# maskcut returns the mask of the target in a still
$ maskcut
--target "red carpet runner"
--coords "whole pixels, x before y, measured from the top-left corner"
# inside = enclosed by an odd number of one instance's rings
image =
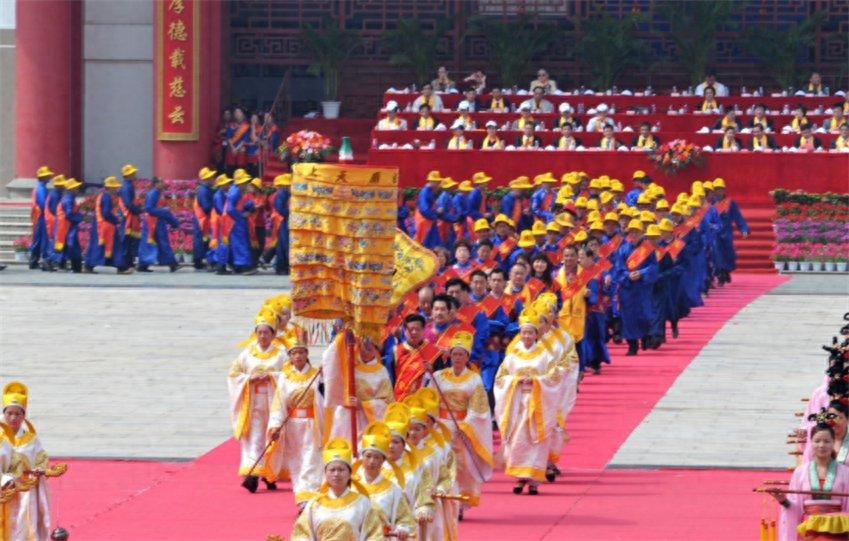
[[[623,346],[613,347],[613,364],[604,367],[602,376],[587,376],[566,427],[573,440],[564,450],[560,463],[563,474],[556,483],[543,485],[539,497],[512,495],[513,481],[500,473],[484,486],[481,508],[470,511],[459,529],[463,541],[508,539],[518,541],[555,540],[747,540],[756,538],[762,503],[749,490],[777,474],[754,471],[674,469],[652,470],[628,470],[604,469],[622,443],[653,407],[689,363],[727,321],[750,302],[782,282],[787,277],[735,276],[733,285],[714,291],[706,305],[681,324],[681,337],[666,344],[661,350],[626,359]],[[54,497],[61,497],[59,519],[76,540],[91,541],[118,539],[125,541],[199,541],[264,540],[267,534],[289,535],[295,516],[293,499],[287,484],[275,493],[262,489],[253,496],[243,489],[237,476],[238,444],[232,439],[191,463],[178,464],[108,461],[70,461],[70,472],[54,488]]]

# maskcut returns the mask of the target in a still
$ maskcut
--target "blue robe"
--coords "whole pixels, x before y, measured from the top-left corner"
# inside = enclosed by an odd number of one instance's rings
[[[30,248],[30,252],[38,258],[47,259],[48,253],[47,249],[49,241],[45,218],[45,208],[47,203],[48,191],[45,183],[39,181],[35,189],[35,199],[34,203],[40,211],[33,232],[32,240]]]
[[[508,192],[502,197],[500,204],[500,213],[505,215],[507,217],[513,219],[514,208],[517,204],[521,210],[523,204],[522,199],[524,198],[514,196],[512,193]],[[533,218],[522,213],[520,213],[519,221],[515,224],[517,232],[520,232],[531,227],[533,223]]]
[[[418,195],[416,208],[419,214],[427,220],[432,220],[433,222],[427,232],[415,232],[416,236],[422,238],[422,244],[425,248],[432,249],[443,244],[437,228],[436,196],[431,187],[426,185],[420,191]]]
[[[540,188],[534,192],[531,198],[531,210],[533,215],[545,223],[552,221],[553,217],[549,209],[543,209],[543,203],[550,192],[543,188]],[[556,198],[556,194],[552,194],[552,204]]]
[[[582,346],[584,358],[588,361],[596,361],[610,363],[609,353],[605,344],[606,332],[606,316],[605,312],[592,309],[594,305],[600,302],[602,295],[610,297],[610,289],[603,286],[604,278],[610,274],[606,271],[601,274],[601,287],[596,279],[592,280],[589,285],[591,289],[591,298],[587,300],[587,314],[585,320],[584,337],[579,344]]]
[[[100,243],[97,220],[95,212],[85,256],[85,265],[90,269],[99,266],[111,266],[120,267],[124,266],[123,252],[121,248],[121,217],[114,212],[114,203],[112,197],[104,192],[103,197],[99,197],[96,203],[100,205],[100,215],[108,222],[116,226],[113,235],[112,256],[107,259],[105,244]]]
[[[719,214],[720,223],[721,225],[716,237],[716,266],[718,271],[727,272],[736,270],[736,253],[733,241],[733,227],[735,224],[739,232],[748,234],[750,230],[735,201],[730,200],[727,212]]]
[[[61,188],[55,187],[50,192],[47,198],[46,207],[55,218],[58,206],[62,198],[63,192]],[[52,261],[56,260],[53,254],[54,252],[54,242],[57,223],[57,220],[54,220],[53,227],[46,231],[47,237],[47,245],[45,250],[43,253],[43,257]]]
[[[484,194],[482,190],[476,186],[467,196],[467,203],[468,215],[474,222],[485,217],[480,211],[484,198]],[[492,212],[488,204],[485,207],[486,212]]]
[[[632,207],[636,206],[638,198],[642,194],[644,190],[636,188],[630,191],[626,196],[625,201],[627,205]]]
[[[682,239],[686,245],[682,252],[686,264],[681,281],[681,304],[679,311],[681,317],[687,315],[691,308],[704,306],[701,294],[704,283],[704,253],[701,234],[698,228],[693,228]]]
[[[599,289],[596,280],[592,280],[586,285],[586,290],[590,291],[590,296],[584,298],[586,309],[584,335],[576,344],[576,351],[579,357],[579,368],[581,372],[585,371],[588,362],[596,359],[590,355],[596,354],[595,353],[597,343],[590,344],[587,338],[587,331],[586,324],[592,313],[591,306],[599,301]],[[595,335],[591,338],[597,338]]]
[[[119,191],[119,196],[122,201],[124,206],[131,215],[142,215],[142,209],[135,202],[135,192],[134,187],[131,181],[125,179]],[[139,245],[140,239],[127,233],[130,233],[124,229],[122,233],[121,245],[124,253],[123,258],[127,265],[131,265],[134,260],[138,255]],[[125,216],[125,220],[129,217]]]
[[[677,321],[679,298],[680,279],[684,271],[680,255],[674,262],[670,254],[664,254],[658,263],[658,272],[657,279],[654,284],[652,293],[654,310],[654,317],[650,334],[656,336],[665,336],[665,325],[667,321],[673,322]],[[659,246],[665,249],[672,242],[660,241]]]
[[[247,218],[242,215],[242,212],[253,211],[254,207],[253,201],[246,202],[241,210],[236,210],[239,202],[243,196],[238,186],[234,184],[227,193],[227,215],[233,219],[233,225],[229,237],[229,245],[232,252],[232,261],[234,266],[249,267],[252,265],[250,239],[248,230],[249,226]]]
[[[193,260],[197,265],[207,256],[209,238],[205,239],[196,215],[193,215]],[[207,184],[200,184],[196,194],[196,201],[201,210],[209,217],[213,207],[213,190],[211,186]]]
[[[622,337],[628,340],[638,340],[648,335],[652,321],[653,310],[652,297],[652,287],[657,276],[658,266],[654,250],[649,254],[639,267],[635,269],[641,273],[641,279],[633,281],[628,278],[630,271],[627,266],[627,259],[639,245],[649,241],[642,239],[636,246],[629,240],[624,241],[616,253],[616,260],[612,271],[613,279],[619,286],[618,290],[622,323]]]
[[[406,204],[402,204],[398,207],[397,220],[397,227],[403,232],[409,236],[413,234],[409,229],[406,222],[410,215],[409,208]]]
[[[139,265],[146,266],[158,264],[165,265],[171,265],[176,263],[176,259],[172,250],[168,233],[168,224],[173,228],[179,228],[179,223],[175,216],[165,207],[157,206],[161,196],[159,189],[154,188],[147,195],[145,199],[144,210],[147,215],[142,221],[141,234],[139,245]],[[154,230],[150,235],[147,216],[158,218]]]
[[[705,277],[712,282],[716,274],[716,236],[721,228],[720,218],[718,213],[714,207],[710,206],[705,216],[701,225],[703,244],[705,248]],[[704,288],[706,291],[706,284]]]
[[[82,260],[83,254],[81,245],[79,239],[79,225],[83,220],[83,215],[79,212],[74,212],[75,200],[75,195],[71,192],[65,192],[59,204],[62,208],[65,214],[65,219],[70,223],[63,251],[58,252],[54,249],[52,253],[52,261],[59,263],[65,260]],[[57,215],[56,224],[54,228],[54,243],[55,241],[55,232],[58,228],[60,219]]]
[[[458,192],[453,196],[451,205],[452,207],[452,212],[455,217],[455,224],[460,225],[466,225],[468,213],[468,208],[467,197],[462,193]],[[468,231],[466,231],[466,237],[468,237]]]
[[[439,226],[441,230],[446,229],[447,233],[444,239],[440,236],[442,240],[442,245],[451,252],[453,253],[453,245],[456,239],[456,236],[453,229],[453,225],[456,221],[457,217],[454,212],[453,203],[453,196],[447,191],[443,191],[437,199],[436,206]],[[442,209],[441,213],[438,209]]]
[[[272,201],[273,208],[283,219],[278,230],[278,236],[275,250],[276,258],[276,270],[283,271],[289,269],[289,256],[290,252],[289,245],[290,240],[288,223],[289,217],[289,208],[290,192],[281,188],[275,195]]]
[[[224,210],[227,197],[227,191],[223,188],[218,188],[213,195],[213,207],[218,215],[218,231],[213,231],[210,233],[216,235],[217,247],[210,250],[207,254],[207,261],[215,262],[219,267],[228,265],[230,263],[229,258],[230,252],[227,239],[223,238],[222,225],[224,214]]]

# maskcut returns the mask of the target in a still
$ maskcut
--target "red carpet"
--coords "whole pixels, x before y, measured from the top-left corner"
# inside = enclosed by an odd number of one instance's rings
[[[513,496],[510,491],[513,481],[499,473],[485,485],[482,508],[471,511],[460,527],[461,540],[603,540],[620,539],[635,540],[680,539],[694,540],[755,539],[761,512],[761,499],[749,491],[767,478],[790,477],[785,473],[723,470],[609,470],[603,469],[634,428],[646,416],[687,365],[728,319],[753,300],[787,279],[783,277],[735,276],[733,285],[713,292],[706,305],[681,324],[681,338],[665,345],[661,350],[625,359],[623,346],[615,346],[613,364],[604,367],[602,376],[586,376],[576,406],[566,426],[573,440],[564,450],[560,463],[563,474],[557,483],[542,486],[539,498]],[[118,539],[125,541],[198,541],[263,540],[268,533],[288,536],[295,518],[293,500],[286,484],[276,493],[261,490],[253,496],[240,487],[237,475],[238,444],[232,439],[190,464],[151,464],[128,462],[73,461],[62,491],[61,523],[72,533],[72,539],[91,541]]]

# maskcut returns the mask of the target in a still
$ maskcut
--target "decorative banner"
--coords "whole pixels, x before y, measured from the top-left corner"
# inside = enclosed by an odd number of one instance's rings
[[[200,0],[156,0],[158,17],[158,40],[156,52],[156,61],[158,76],[156,120],[157,121],[157,140],[186,141],[199,140],[199,78],[200,66],[199,62],[200,48]]]
[[[394,168],[363,167],[302,163],[294,166],[290,210],[290,254],[293,307],[295,316],[317,319],[342,319],[344,326],[352,329],[357,335],[377,339],[386,323],[392,299],[397,215],[398,169]]]

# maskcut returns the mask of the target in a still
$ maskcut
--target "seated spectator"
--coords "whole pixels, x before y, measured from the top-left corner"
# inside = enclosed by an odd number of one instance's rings
[[[748,142],[748,149],[753,151],[780,150],[778,145],[772,136],[766,135],[763,126],[760,124],[755,124],[752,128],[753,137]]]
[[[483,140],[481,144],[481,149],[504,149],[504,141],[497,136],[497,122],[490,120],[485,124],[487,135]]]
[[[380,120],[377,125],[376,129],[380,131],[403,130],[407,130],[407,122],[398,116],[399,108],[398,103],[393,100],[388,102],[386,107],[387,117]]]
[[[464,124],[462,120],[458,119],[454,121],[451,127],[453,134],[452,138],[446,142],[445,149],[469,149],[473,148],[473,142],[465,137],[464,132]]]
[[[486,110],[492,112],[511,112],[511,104],[503,95],[502,90],[499,86],[492,87],[492,96],[485,107]]]
[[[803,89],[806,94],[811,94],[819,96],[824,95],[824,91],[821,82],[821,75],[817,72],[813,72],[810,77],[809,82]]]
[[[527,102],[526,102],[521,105],[520,110],[521,117],[512,123],[511,129],[515,131],[522,130],[526,124],[531,124],[536,128],[538,124],[531,114],[531,109]]]
[[[802,150],[812,151],[821,148],[822,146],[821,140],[817,137],[813,136],[811,132],[811,124],[807,122],[800,125],[800,135],[796,137],[794,144],[794,148]]]
[[[785,129],[789,128],[792,131],[796,133],[800,133],[801,125],[804,124],[810,124],[806,116],[807,108],[802,104],[798,104],[793,111],[794,118],[792,122]]]
[[[467,88],[464,92],[465,98],[457,103],[454,110],[459,111],[464,104],[468,107],[468,112],[477,112],[484,111],[483,105],[477,97],[476,91],[472,88]]]
[[[712,87],[706,87],[704,94],[704,100],[700,106],[699,105],[699,110],[704,113],[720,113],[720,107],[719,103],[715,100],[716,94],[716,90]]]
[[[537,87],[533,92],[533,98],[524,102],[523,105],[528,104],[532,113],[554,113],[554,107],[551,102],[543,98],[544,92],[542,87]]]
[[[516,136],[514,144],[518,148],[538,148],[542,146],[542,142],[540,138],[534,134],[535,126],[533,123],[526,123],[522,129],[524,134]]]
[[[640,123],[639,134],[634,136],[631,144],[631,148],[639,148],[652,149],[656,148],[661,144],[660,139],[655,136],[651,133],[651,125],[647,122]]]
[[[544,69],[540,69],[538,72],[538,78],[531,82],[529,90],[532,92],[538,87],[543,89],[544,94],[553,94],[557,89],[557,85],[555,81],[549,78],[548,72]]]
[[[724,135],[718,138],[713,150],[738,151],[743,149],[742,142],[736,136],[736,127],[730,126],[725,129]]]
[[[442,93],[446,93],[450,90],[456,89],[455,82],[448,77],[448,70],[443,66],[438,67],[438,77],[431,82],[432,89],[436,92]]]
[[[461,100],[458,111],[460,114],[458,118],[459,121],[462,121],[466,130],[471,130],[476,129],[476,122],[472,118],[469,112],[469,106],[467,102]]]
[[[473,88],[477,94],[482,94],[486,86],[486,77],[481,70],[473,73],[464,79],[463,80],[464,84],[469,88]]]
[[[431,112],[442,112],[444,109],[443,101],[438,95],[434,95],[433,90],[433,84],[427,83],[422,86],[422,95],[417,98],[413,103],[412,108],[415,110],[420,110],[420,106],[424,104],[428,105]]]
[[[556,138],[553,144],[554,147],[559,150],[573,150],[582,145],[582,143],[580,139],[573,136],[573,123],[565,122],[560,127],[560,137]]]
[[[571,124],[574,130],[580,131],[582,125],[580,120],[573,116],[573,110],[570,104],[566,102],[562,102],[559,106],[560,116],[554,121],[554,128],[560,128],[565,123]]]
[[[440,121],[431,115],[431,108],[426,104],[421,104],[419,107],[420,116],[413,122],[413,129],[419,131],[428,131],[433,130],[440,125]]]
[[[604,126],[607,125],[613,126],[614,124],[613,120],[608,115],[609,108],[606,104],[602,103],[597,106],[596,110],[597,114],[589,120],[587,127],[587,132],[599,131],[603,131]]]
[[[704,96],[707,88],[712,87],[714,91],[714,96],[722,97],[726,97],[729,95],[727,87],[717,81],[715,71],[711,70],[707,70],[704,82],[696,87],[695,92],[695,96]]]
[[[742,129],[742,123],[736,116],[735,108],[731,106],[726,106],[724,109],[724,116],[715,122],[711,129],[715,131],[724,131],[727,127],[731,126],[735,127],[738,131]]]
[[[616,150],[623,146],[623,143],[619,140],[615,138],[613,126],[610,124],[604,124],[603,129],[603,137],[599,141],[597,146],[602,149],[607,150]]]
[[[846,122],[842,106],[842,103],[838,102],[832,107],[832,117],[828,119],[824,122],[823,127],[826,131],[835,132],[839,131],[840,127]]]
[[[752,128],[757,124],[761,125],[765,132],[769,132],[773,131],[773,120],[769,118],[765,115],[766,107],[762,102],[755,105],[754,112],[755,116],[749,119],[747,126],[748,128]]]
[[[845,122],[839,127],[839,136],[832,140],[830,146],[831,149],[840,151],[844,151],[845,149],[849,149],[849,125]]]

